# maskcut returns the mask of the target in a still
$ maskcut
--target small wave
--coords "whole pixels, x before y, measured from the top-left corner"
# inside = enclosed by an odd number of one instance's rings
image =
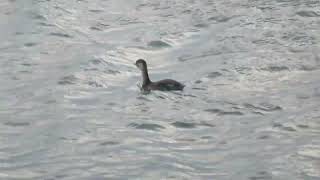
[[[28,122],[5,122],[4,125],[15,127],[29,126],[31,124]]]
[[[202,136],[201,139],[210,140],[208,139],[213,139],[213,137],[211,136]]]
[[[209,25],[205,23],[198,23],[200,24],[195,24],[194,27],[201,28],[205,28],[209,27]]]
[[[286,126],[280,123],[275,123],[271,126],[274,128],[277,128],[281,130],[292,132],[298,131],[293,127],[289,126]]]
[[[199,124],[200,126],[211,127],[216,127],[214,126],[216,125],[205,122],[203,122]]]
[[[58,84],[61,85],[69,85],[74,84],[78,81],[78,77],[77,79],[74,75],[68,75],[70,76],[65,76],[58,81]]]
[[[193,83],[198,84],[199,84],[203,82],[202,80],[197,80]],[[194,89],[204,90],[204,88],[191,88]]]
[[[92,64],[96,65],[101,64],[104,62],[102,59],[95,59],[97,58],[89,60],[89,63]]]
[[[319,163],[320,155],[320,146],[316,144],[318,142],[316,141],[312,143],[314,144],[310,144],[302,146],[299,149],[296,156],[293,157],[296,165],[299,170],[308,177],[311,177],[308,179],[319,179],[320,175],[320,170],[319,172],[320,167]]]
[[[40,14],[34,12],[30,12],[29,15],[32,19],[39,20],[46,20],[46,17]]]
[[[195,123],[190,123],[178,121],[175,122],[170,124],[177,128],[196,128],[197,126],[197,124]]]
[[[37,23],[41,26],[47,27],[51,27],[55,26],[55,25],[43,22],[42,22]]]
[[[64,33],[57,32],[53,32],[48,35],[54,36],[66,38],[72,38],[72,36],[68,34]]]
[[[121,144],[119,142],[113,141],[106,141],[101,143],[98,145],[105,146],[111,146]]]
[[[24,62],[25,63],[20,64],[23,66],[27,66],[28,67],[36,65],[36,64]]]
[[[269,103],[261,103],[257,105],[249,104],[250,103],[245,103],[244,106],[249,109],[254,110],[260,110],[266,112],[268,112],[279,111],[283,109],[279,106],[274,105]]]
[[[102,31],[109,28],[110,26],[110,25],[102,23],[98,23],[90,27],[91,30]]]
[[[302,129],[306,129],[310,128],[310,126],[305,124],[298,124],[297,127]]]
[[[107,69],[107,70],[102,71],[107,74],[113,74],[111,75],[120,74],[120,71],[116,70]]]
[[[237,116],[243,115],[243,113],[239,111],[224,111],[220,109],[208,109],[204,110],[204,111],[219,115],[219,116],[232,115],[239,115]]]
[[[317,43],[315,36],[308,34],[304,32],[295,32],[297,33],[290,32],[286,32],[288,33],[284,33],[284,34],[281,38],[286,41],[292,41],[290,42],[298,46],[304,46],[313,45]]]
[[[94,13],[100,13],[105,11],[101,9],[92,9],[88,11]]]
[[[261,70],[270,72],[274,72],[287,71],[289,70],[289,68],[285,66],[278,66],[273,65],[263,68],[259,69]]]
[[[151,123],[140,123],[142,124],[135,123],[131,123],[127,126],[132,127],[133,127],[137,129],[142,129],[146,130],[159,131],[162,129],[164,129],[166,128],[162,126],[157,124]]]
[[[304,71],[313,71],[318,69],[320,68],[316,66],[306,65],[300,65],[302,66],[298,67],[299,70]]]
[[[94,87],[103,87],[103,85],[95,81],[88,81],[88,85]]]
[[[163,41],[157,40],[155,41],[151,41],[147,44],[149,47],[158,49],[171,47],[171,45]]]
[[[203,52],[200,54],[193,55],[187,54],[183,55],[179,57],[178,56],[178,60],[182,62],[192,60],[204,58],[208,57],[213,56],[221,55],[222,53],[222,51],[218,50],[208,50],[210,51]]]
[[[212,72],[208,74],[207,77],[212,79],[216,78],[223,75],[221,74],[223,73],[217,72]]]
[[[208,18],[209,21],[214,21],[218,23],[226,22],[230,20],[231,18],[232,20],[232,17],[220,16],[216,16]]]
[[[29,42],[30,43],[25,43],[24,46],[27,47],[31,47],[37,45],[37,43]]]
[[[33,71],[26,70],[22,70],[18,72],[20,73],[31,74],[32,72]]]
[[[249,180],[267,180],[272,179],[272,178],[271,174],[265,171],[261,171],[256,174],[256,175],[249,177]]]
[[[270,135],[262,135],[257,138],[259,139],[269,139],[270,137]]]
[[[317,13],[313,11],[302,10],[304,11],[298,11],[296,14],[302,17],[319,17],[320,15]]]

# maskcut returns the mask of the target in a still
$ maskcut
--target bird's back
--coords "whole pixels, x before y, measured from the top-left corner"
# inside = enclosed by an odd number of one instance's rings
[[[158,81],[154,82],[151,82],[151,83],[146,86],[148,86],[147,89],[150,90],[154,90],[169,91],[180,90],[184,90],[182,89],[186,86],[181,83],[171,79],[165,79],[163,80]]]

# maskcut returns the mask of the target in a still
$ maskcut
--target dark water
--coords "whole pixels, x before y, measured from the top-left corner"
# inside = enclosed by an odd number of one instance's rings
[[[0,5],[0,160],[0,179],[51,179],[180,179],[259,180],[263,179],[296,180],[304,179],[313,180],[320,179],[320,2],[316,0],[272,0],[268,1],[246,0],[225,1],[221,0],[140,1],[134,0],[28,0],[1,0]],[[156,92],[146,95],[140,93],[137,85],[141,78],[138,70],[133,64],[138,57],[147,59],[152,79],[173,78],[186,84],[185,91],[176,93]]]

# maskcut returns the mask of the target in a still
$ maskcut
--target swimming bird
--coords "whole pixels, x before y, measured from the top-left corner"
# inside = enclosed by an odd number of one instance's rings
[[[186,86],[181,83],[171,79],[166,79],[154,82],[152,82],[149,78],[148,72],[147,65],[146,61],[142,59],[138,59],[135,64],[141,71],[142,73],[143,82],[142,85],[141,90],[146,91],[154,90],[167,91],[171,91],[184,90],[182,89]]]

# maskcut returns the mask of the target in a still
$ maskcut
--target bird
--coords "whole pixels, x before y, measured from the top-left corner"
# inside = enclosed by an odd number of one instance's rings
[[[143,79],[141,90],[144,91],[148,92],[152,90],[167,91],[182,91],[185,86],[185,85],[177,81],[170,79],[164,79],[159,81],[153,82],[149,79],[147,65],[146,61],[142,59],[138,59],[135,64],[141,71],[142,75],[142,81]]]

